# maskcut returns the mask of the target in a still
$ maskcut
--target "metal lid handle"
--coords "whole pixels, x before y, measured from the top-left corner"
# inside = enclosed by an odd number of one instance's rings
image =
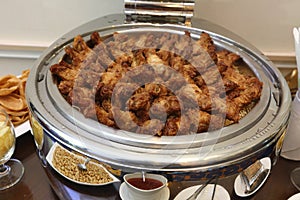
[[[188,25],[186,26],[191,26],[191,19],[193,15],[195,2],[192,0],[168,0],[170,1],[164,0],[124,0],[125,5],[124,6],[125,8],[124,12],[126,16],[126,23],[139,22],[164,23],[181,24]]]

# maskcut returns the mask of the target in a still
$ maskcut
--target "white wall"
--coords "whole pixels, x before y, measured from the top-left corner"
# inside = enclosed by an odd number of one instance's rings
[[[300,26],[300,0],[200,0],[196,2],[197,6],[195,16],[204,18],[228,28],[249,41],[266,54],[275,55],[294,55],[294,43],[292,33],[293,26]]]
[[[32,67],[36,59],[44,49],[61,36],[76,27],[82,24],[99,17],[110,14],[123,12],[123,0],[40,0],[1,0],[0,7],[0,76],[10,73],[18,75],[24,69]]]
[[[30,67],[40,52],[63,34],[78,26],[91,20],[108,14],[117,13],[123,13],[123,0],[36,0],[1,0],[0,9],[0,24],[1,28],[0,35],[0,75],[6,73],[5,68],[17,67],[21,68]],[[195,16],[203,18],[223,26],[231,30],[244,38],[268,55],[290,56],[294,55],[294,46],[292,35],[292,28],[295,26],[300,26],[300,0],[196,0]],[[33,51],[27,55],[27,50]]]
[[[47,46],[62,35],[67,32],[76,27],[93,19],[112,13],[119,13],[123,11],[123,0],[46,0],[1,0],[0,15],[0,23],[1,27],[0,36],[0,44],[19,45],[30,45]]]

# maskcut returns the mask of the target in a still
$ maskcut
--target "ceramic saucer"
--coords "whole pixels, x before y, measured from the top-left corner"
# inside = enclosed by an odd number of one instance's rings
[[[230,200],[230,196],[226,189],[220,185],[216,185],[214,200]],[[214,184],[208,184],[201,192],[197,197],[197,200],[211,200],[214,187]],[[195,186],[189,187],[183,190],[176,196],[174,200],[181,200],[186,199],[196,191],[201,185],[197,185]]]
[[[246,190],[246,186],[242,180],[241,178],[241,174],[238,175],[235,180],[234,185],[234,189],[236,194],[241,197],[246,197],[251,195],[258,191],[267,179],[270,173],[271,167],[271,161],[269,157],[267,157],[260,160],[265,170],[266,168],[268,171],[267,175],[265,177],[262,182],[256,189],[249,193],[246,193],[245,190]]]
[[[124,181],[120,186],[119,193],[122,200],[139,200],[141,199],[137,199],[130,193],[129,192],[128,187]],[[162,189],[160,198],[156,200],[168,200],[170,195],[170,191],[168,187],[164,187],[166,188]],[[148,198],[144,198],[143,200],[148,200]]]
[[[298,194],[295,194],[289,198],[287,199],[290,200],[300,200],[300,193],[296,193]]]

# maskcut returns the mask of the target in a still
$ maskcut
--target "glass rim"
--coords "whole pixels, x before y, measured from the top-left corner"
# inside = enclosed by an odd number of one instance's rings
[[[0,123],[0,128],[7,126],[7,125],[9,122],[9,116],[7,112],[2,108],[0,108],[0,111],[1,115],[5,116],[5,120],[2,121],[1,119]]]

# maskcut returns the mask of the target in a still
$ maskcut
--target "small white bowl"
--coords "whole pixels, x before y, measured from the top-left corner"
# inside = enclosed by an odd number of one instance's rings
[[[123,176],[124,181],[128,187],[128,189],[132,196],[133,196],[138,199],[142,199],[153,200],[159,199],[161,192],[167,185],[168,180],[163,176],[161,175],[156,174],[152,174],[146,173],[146,178],[148,178],[160,181],[162,184],[163,185],[157,188],[147,190],[138,188],[129,183],[128,180],[132,178],[142,178],[142,174],[140,173],[133,173],[131,174],[127,174]]]

